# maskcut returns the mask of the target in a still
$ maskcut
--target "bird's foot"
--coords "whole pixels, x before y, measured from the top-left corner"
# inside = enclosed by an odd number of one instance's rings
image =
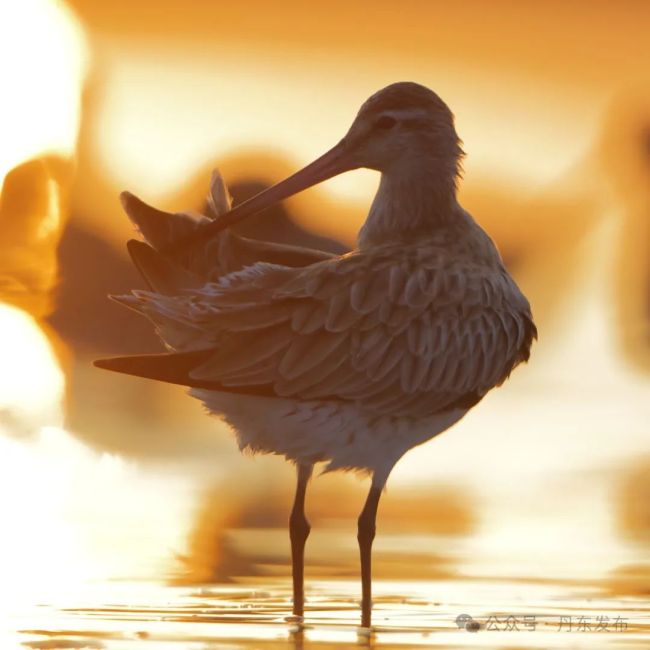
[[[305,628],[304,616],[298,615],[291,615],[285,617],[285,621],[289,624],[289,630],[291,634],[302,632]]]
[[[375,634],[375,628],[371,626],[370,627],[358,626],[357,629],[357,639],[359,645],[369,645],[374,638]]]

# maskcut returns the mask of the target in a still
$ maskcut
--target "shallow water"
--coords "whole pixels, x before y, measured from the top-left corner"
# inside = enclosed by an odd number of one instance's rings
[[[146,582],[118,582],[89,585],[69,602],[41,605],[12,615],[9,622],[12,629],[1,648],[20,647],[42,649],[86,648],[165,650],[190,649],[215,650],[348,647],[359,644],[383,648],[429,647],[434,648],[645,648],[650,647],[650,604],[641,597],[612,598],[595,588],[582,589],[538,582],[501,582],[489,580],[418,581],[403,582],[375,581],[374,633],[371,639],[358,634],[358,583],[353,580],[311,581],[307,589],[306,623],[301,631],[290,619],[290,587],[287,579],[244,580],[232,585],[197,587],[178,587]],[[481,627],[472,632],[471,619]]]

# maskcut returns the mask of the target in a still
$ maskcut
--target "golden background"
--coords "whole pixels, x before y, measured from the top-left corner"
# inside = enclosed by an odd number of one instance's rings
[[[340,139],[365,97],[395,80],[413,80],[431,87],[452,107],[467,155],[461,200],[493,237],[531,302],[541,335],[530,362],[443,437],[409,453],[394,471],[380,513],[376,576],[387,578],[501,576],[542,580],[570,576],[579,583],[599,583],[615,593],[648,593],[650,525],[650,40],[650,4],[643,2],[346,2],[310,3],[286,2],[25,0],[0,7],[1,82],[0,123],[0,507],[0,574],[28,600],[93,578],[162,576],[173,581],[196,582],[288,573],[288,538],[283,529],[290,506],[293,472],[279,458],[240,458],[230,434],[178,388],[105,373],[90,366],[96,356],[158,350],[148,324],[107,301],[105,295],[141,286],[125,255],[124,242],[134,233],[119,204],[118,193],[125,188],[164,210],[201,209],[212,167],[220,167],[237,200],[307,163]],[[299,237],[340,251],[352,246],[378,181],[374,171],[349,173],[296,197],[249,229],[261,236]],[[306,505],[314,529],[307,548],[308,575],[345,576],[357,574],[354,529],[365,491],[354,476],[328,476],[314,482]]]

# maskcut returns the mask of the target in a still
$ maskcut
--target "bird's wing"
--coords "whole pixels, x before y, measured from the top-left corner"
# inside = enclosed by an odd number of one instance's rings
[[[478,401],[490,388],[504,380],[515,365],[526,359],[534,332],[528,304],[506,272],[463,263],[443,251],[427,257],[422,250],[409,255],[395,248],[371,255],[358,252],[298,270],[261,263],[181,296],[164,296],[149,292],[136,292],[129,305],[149,315],[172,350],[213,349],[212,353],[188,373],[195,381],[212,382],[244,392],[262,386],[270,387],[275,395],[311,399],[336,399],[362,403],[371,411],[422,415]]]

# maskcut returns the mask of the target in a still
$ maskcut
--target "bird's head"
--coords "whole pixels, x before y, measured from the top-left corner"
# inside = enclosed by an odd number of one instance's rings
[[[454,125],[454,118],[449,108],[436,93],[421,85],[411,82],[399,82],[382,89],[370,97],[362,106],[347,134],[337,147],[342,147],[341,155],[353,168],[363,167],[387,173],[398,167],[418,166],[435,161],[447,164],[455,170],[462,153]]]
[[[419,168],[427,168],[429,172],[453,183],[457,175],[462,152],[450,109],[432,90],[413,82],[398,82],[390,85],[371,96],[361,107],[346,135],[329,151],[293,175],[239,205],[212,223],[198,230],[189,238],[180,242],[171,252],[182,250],[191,245],[214,235],[236,222],[258,212],[283,199],[344,172],[363,167],[389,174],[396,170],[408,173]]]

